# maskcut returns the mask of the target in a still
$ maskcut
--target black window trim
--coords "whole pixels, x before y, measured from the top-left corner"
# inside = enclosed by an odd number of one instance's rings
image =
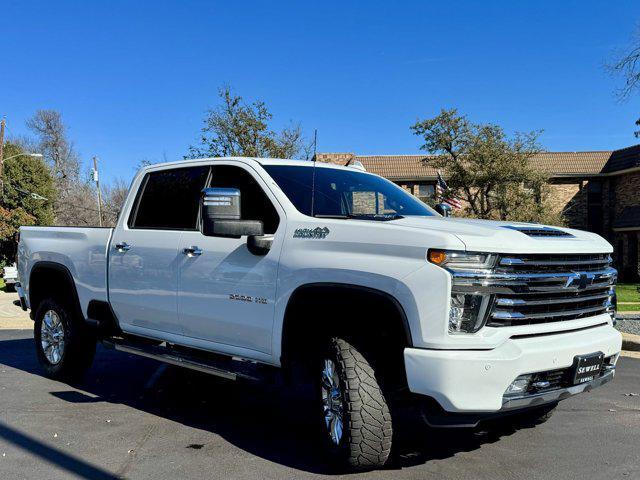
[[[276,234],[286,218],[286,210],[282,206],[278,198],[270,188],[268,184],[256,169],[252,166],[241,162],[233,161],[222,161],[203,165],[208,169],[207,176],[205,182],[205,187],[209,186],[213,175],[212,168],[216,166],[233,166],[244,169],[256,182],[272,205],[279,218],[279,222]],[[126,224],[127,230],[174,231],[201,232],[201,206],[199,204],[196,228],[192,229],[159,227],[160,228],[146,227],[135,227],[135,222],[137,218],[139,205],[143,194],[151,174],[161,172],[186,168],[196,168],[202,165],[195,164],[193,165],[157,169],[147,172],[139,185],[133,205],[130,210]],[[268,173],[263,169],[271,181],[275,182]]]

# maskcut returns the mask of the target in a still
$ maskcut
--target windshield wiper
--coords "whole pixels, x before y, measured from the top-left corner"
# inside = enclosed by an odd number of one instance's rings
[[[402,215],[395,213],[391,214],[333,214],[331,215],[317,214],[313,217],[320,218],[349,219],[371,220],[380,221],[387,221],[405,218]]]

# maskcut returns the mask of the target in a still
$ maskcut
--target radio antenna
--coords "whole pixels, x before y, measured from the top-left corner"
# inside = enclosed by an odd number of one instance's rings
[[[314,131],[314,138],[313,155],[312,159],[313,163],[312,172],[312,180],[311,201],[311,216],[314,217],[314,213],[315,191],[315,177],[316,165],[317,133],[317,128]]]

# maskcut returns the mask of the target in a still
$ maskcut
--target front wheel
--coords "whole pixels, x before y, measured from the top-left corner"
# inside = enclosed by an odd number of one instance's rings
[[[392,442],[392,421],[388,405],[372,366],[356,348],[345,340],[340,338],[331,339],[319,366],[320,391],[322,415],[322,430],[325,443],[330,454],[336,461],[354,470],[365,470],[383,467],[390,454]]]
[[[82,319],[76,317],[71,309],[53,299],[46,299],[40,303],[36,315],[34,329],[34,337],[38,360],[48,377],[58,380],[73,382],[82,378],[92,363],[96,347],[96,339]]]

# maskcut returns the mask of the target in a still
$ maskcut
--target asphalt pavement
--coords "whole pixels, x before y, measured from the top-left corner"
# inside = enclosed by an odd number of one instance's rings
[[[0,335],[0,478],[4,480],[23,479],[225,479],[283,479],[336,477],[341,474],[324,463],[313,436],[308,433],[313,426],[291,396],[278,387],[239,384],[101,348],[86,381],[74,387],[44,378],[36,362],[31,332],[24,330],[1,330]],[[552,420],[533,428],[477,430],[427,430],[416,422],[404,423],[391,464],[387,470],[349,475],[353,478],[468,479],[640,479],[640,395],[640,359],[622,358],[614,381],[598,389],[562,402]]]

